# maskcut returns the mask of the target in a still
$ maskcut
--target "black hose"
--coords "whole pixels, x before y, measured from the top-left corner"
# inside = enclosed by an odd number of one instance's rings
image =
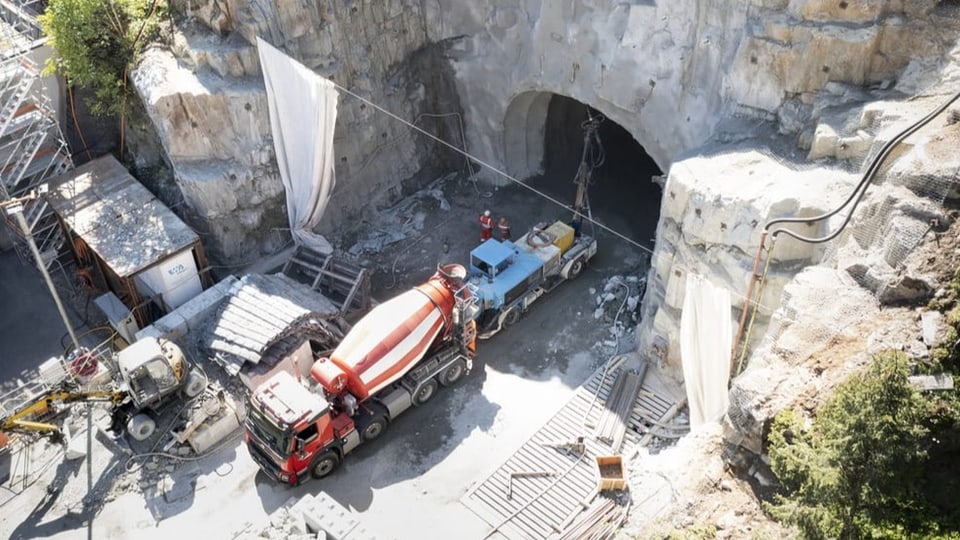
[[[810,238],[785,228],[778,228],[770,232],[771,237],[774,238],[781,233],[801,241],[814,244],[827,242],[837,237],[849,223],[853,215],[853,211],[865,194],[867,188],[875,177],[881,166],[892,150],[906,138],[930,122],[960,98],[960,92],[958,92],[936,109],[905,129],[884,145],[879,153],[870,164],[856,188],[846,200],[836,209],[818,216],[803,218],[779,218],[771,220],[763,228],[769,231],[774,224],[785,223],[811,223],[831,217],[841,211],[852,201],[853,206],[841,225],[834,232],[819,238]]]

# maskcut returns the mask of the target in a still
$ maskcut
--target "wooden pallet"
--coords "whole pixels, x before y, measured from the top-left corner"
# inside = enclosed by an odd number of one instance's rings
[[[596,457],[611,454],[610,446],[589,436],[600,422],[620,371],[619,367],[610,373],[599,370],[577,390],[571,400],[493,473],[462,497],[461,502],[498,531],[503,538],[545,539],[562,531],[574,517],[587,508],[598,487]],[[657,422],[667,422],[676,410],[675,404],[657,395],[648,387],[641,385],[638,397],[634,402],[623,441],[627,450],[639,444],[649,424]],[[582,454],[557,448],[550,445],[562,441],[576,441],[578,437],[583,437],[584,450]],[[551,472],[549,475],[523,475],[530,472]]]
[[[337,305],[342,316],[361,315],[371,308],[370,289],[370,272],[355,262],[349,260],[343,255],[325,255],[300,245],[283,267],[282,273],[299,281],[309,284],[312,289],[321,293]]]

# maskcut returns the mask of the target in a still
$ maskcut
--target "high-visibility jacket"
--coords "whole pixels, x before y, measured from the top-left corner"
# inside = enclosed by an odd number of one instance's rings
[[[481,215],[479,220],[482,230],[492,232],[494,225],[493,219],[489,216]]]

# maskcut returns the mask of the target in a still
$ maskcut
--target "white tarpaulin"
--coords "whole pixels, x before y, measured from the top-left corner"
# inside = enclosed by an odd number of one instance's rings
[[[691,428],[705,423],[719,420],[726,411],[728,402],[728,381],[731,364],[732,328],[730,292],[725,289],[715,286],[700,275],[687,274],[684,304],[681,319],[680,350],[690,415]]]
[[[311,229],[319,223],[335,186],[333,143],[338,94],[332,82],[320,76],[258,37],[257,46],[266,89],[271,127],[279,171],[285,188],[288,217],[294,241],[298,244],[304,244],[322,253],[331,253],[332,247],[322,236],[314,234]]]

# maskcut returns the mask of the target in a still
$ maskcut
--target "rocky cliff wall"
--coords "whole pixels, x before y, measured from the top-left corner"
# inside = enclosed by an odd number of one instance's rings
[[[256,55],[250,44],[258,34],[352,92],[522,178],[542,170],[546,97],[559,93],[595,107],[627,129],[664,170],[684,154],[717,137],[723,119],[737,113],[778,121],[781,129],[801,137],[801,144],[812,145],[813,99],[827,83],[890,84],[910,58],[927,58],[936,47],[919,26],[936,2],[862,1],[853,2],[779,1],[686,0],[675,2],[621,2],[612,0],[436,2],[403,0],[308,4],[259,0],[176,0],[172,7],[183,16],[167,49],[151,50],[133,77],[185,198],[208,232],[214,257],[235,260],[275,249],[285,226],[282,194],[274,164],[265,103]],[[341,231],[345,224],[363,219],[364,208],[382,206],[441,171],[458,167],[462,159],[358,99],[345,95],[341,100],[336,142],[338,187],[321,232]],[[215,195],[225,189],[235,194],[223,200]],[[491,181],[506,181],[488,172]]]
[[[883,0],[679,0],[671,2],[598,0],[354,1],[331,3],[272,2],[265,0],[179,0],[173,4],[190,17],[176,31],[170,48],[150,51],[134,77],[186,200],[213,232],[213,253],[227,259],[243,259],[277,246],[270,229],[285,227],[281,189],[273,161],[263,88],[251,43],[258,34],[352,92],[456,144],[519,179],[543,170],[546,117],[550,97],[558,93],[592,106],[625,128],[668,174],[638,341],[642,351],[658,351],[665,365],[679,372],[678,330],[685,274],[694,271],[733,291],[737,319],[763,226],[772,217],[817,215],[832,209],[850,193],[860,174],[858,167],[908,119],[925,113],[901,104],[909,95],[936,94],[956,82],[956,9],[952,2]],[[822,288],[827,279],[797,279],[809,265],[824,265],[842,282],[855,275],[855,290],[875,295],[847,294],[853,305],[882,294],[895,273],[894,255],[933,214],[903,190],[869,194],[852,226],[881,241],[867,242],[857,235],[823,246],[778,239],[753,335],[753,345],[772,339],[754,358],[796,348],[788,330],[801,312],[804,284]],[[460,160],[361,100],[345,95],[341,101],[336,140],[338,186],[320,232],[341,231],[440,169],[457,167]],[[807,235],[830,232],[842,222],[843,216],[798,230]],[[865,262],[843,264],[841,242]],[[491,182],[504,183],[506,179],[486,171]]]
[[[210,233],[204,238],[213,258],[226,262],[246,261],[275,250],[288,240],[283,193],[273,153],[266,97],[254,42],[258,34],[302,63],[365,99],[448,140],[461,139],[458,104],[453,91],[450,68],[442,61],[447,44],[430,40],[417,3],[406,0],[320,4],[250,0],[184,0],[171,2],[181,16],[170,38],[170,47],[150,49],[132,76],[164,151],[164,156],[201,230]],[[463,162],[460,157],[414,134],[409,127],[379,112],[362,99],[341,94],[335,139],[337,187],[320,232],[339,232],[363,219],[365,212],[371,212]],[[156,159],[142,153],[138,159],[147,167]]]

